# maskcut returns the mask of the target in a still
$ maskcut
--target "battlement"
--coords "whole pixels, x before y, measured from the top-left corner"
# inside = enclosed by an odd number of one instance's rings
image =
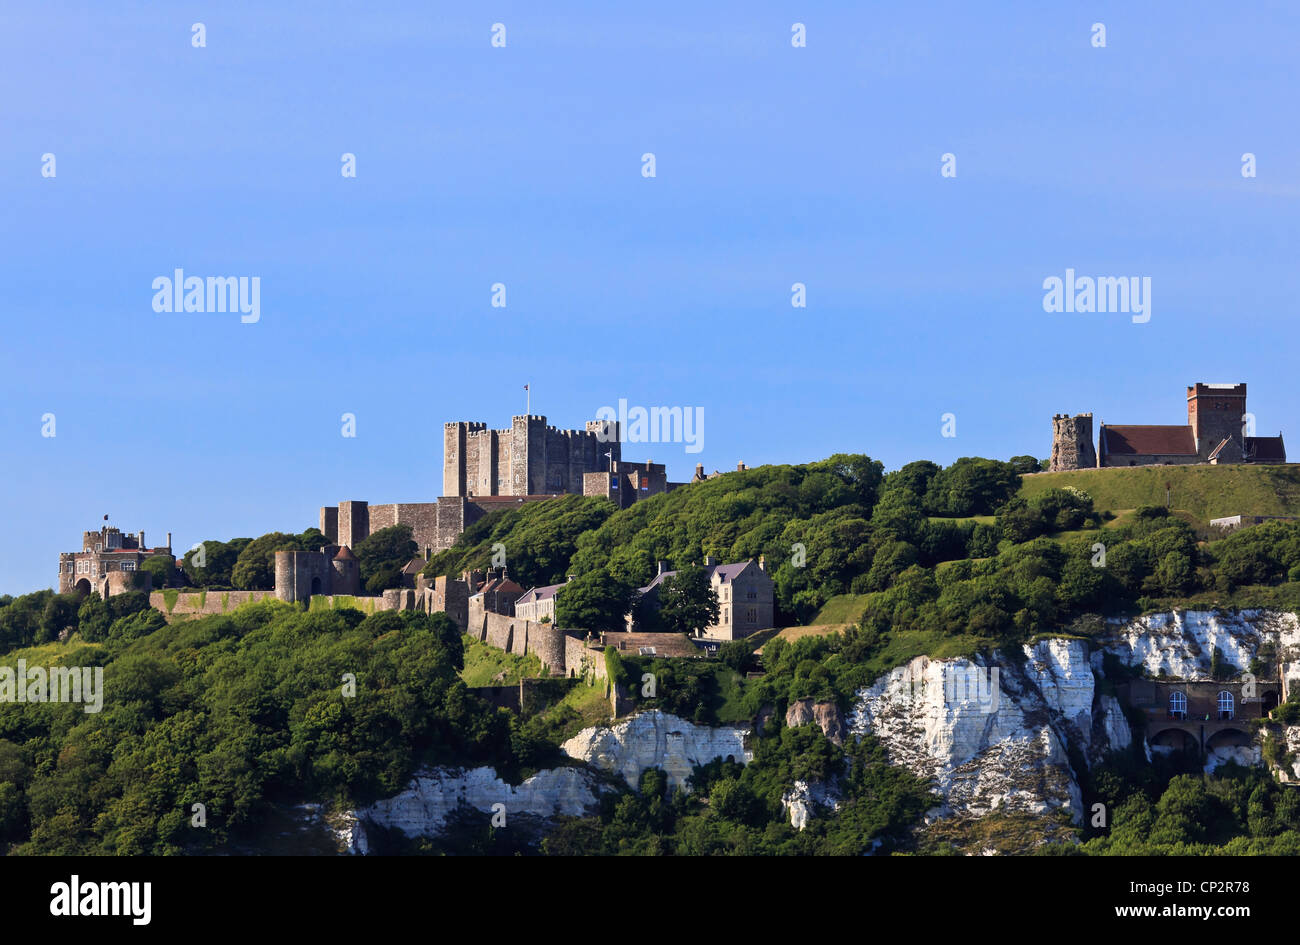
[[[1186,387],[1188,400],[1198,396],[1220,397],[1246,397],[1247,383],[1227,384],[1199,383]]]

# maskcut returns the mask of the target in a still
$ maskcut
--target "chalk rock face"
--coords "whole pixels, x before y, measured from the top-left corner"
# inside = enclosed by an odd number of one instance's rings
[[[840,808],[840,799],[837,791],[823,782],[807,782],[796,779],[791,790],[782,795],[782,804],[789,813],[791,825],[799,830],[803,830],[807,825],[809,818],[818,808],[836,810]]]
[[[920,656],[858,692],[849,721],[850,732],[857,737],[870,733],[880,738],[890,760],[933,780],[943,800],[931,813],[932,818],[961,812],[979,816],[999,809],[1039,814],[1065,809],[1076,823],[1081,819],[1081,792],[1069,760],[1069,749],[1077,749],[1085,763],[1132,742],[1124,717],[1113,697],[1098,697],[1085,641],[1052,639],[1025,646],[1015,660],[1002,657],[936,661]]]
[[[541,817],[560,815],[580,816],[593,812],[598,804],[598,789],[593,775],[580,769],[567,767],[542,770],[516,787],[500,779],[493,768],[487,766],[472,769],[438,768],[421,770],[403,792],[357,811],[358,820],[400,830],[408,836],[429,836],[438,834],[449,815],[462,803],[483,812],[492,812],[495,804],[504,804],[507,817],[520,814]]]
[[[1295,755],[1295,759],[1292,763],[1289,772],[1282,770],[1282,780],[1300,780],[1300,725],[1289,725],[1282,729],[1287,751]]]
[[[1225,763],[1231,761],[1243,766],[1258,765],[1262,763],[1262,749],[1257,744],[1248,746],[1223,746],[1211,749],[1207,754],[1204,770],[1208,773],[1213,772],[1216,768]]]
[[[1112,653],[1128,665],[1141,665],[1148,674],[1156,676],[1163,672],[1169,676],[1190,680],[1208,680],[1214,649],[1219,648],[1225,661],[1242,671],[1248,669],[1261,643],[1267,640],[1276,644],[1279,657],[1283,662],[1300,658],[1300,621],[1294,613],[1246,610],[1236,613],[1194,611],[1154,614],[1127,621],[1113,621],[1100,641],[1102,649],[1093,655],[1094,665],[1100,669],[1103,651]],[[1288,677],[1298,676],[1300,672],[1288,672]]]
[[[729,757],[745,765],[753,759],[753,753],[745,747],[749,729],[698,725],[659,710],[649,710],[615,723],[584,729],[560,747],[569,756],[621,774],[630,786],[638,788],[642,772],[651,768],[662,768],[667,774],[670,787],[686,787],[694,766]]]
[[[795,701],[787,710],[785,721],[785,727],[794,727],[812,722],[816,723],[826,737],[836,745],[843,745],[844,722],[838,706],[833,702],[815,702],[809,698]]]
[[[1025,670],[1028,682],[1038,693],[1059,724],[1067,728],[1071,743],[1086,751],[1091,747],[1095,682],[1085,640],[1047,639],[1024,647],[1026,658]]]
[[[337,843],[341,852],[351,855],[366,855],[370,852],[369,845],[364,826],[355,811],[342,811],[326,818],[327,827]]]
[[[1098,696],[1093,728],[1093,742],[1094,750],[1090,758],[1094,763],[1105,750],[1118,751],[1128,748],[1132,743],[1133,733],[1118,700],[1114,695],[1103,694]],[[1102,748],[1102,752],[1097,751],[1098,746]]]

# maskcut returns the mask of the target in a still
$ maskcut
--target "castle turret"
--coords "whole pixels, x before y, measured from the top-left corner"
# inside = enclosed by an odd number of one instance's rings
[[[332,560],[333,573],[330,590],[332,594],[356,595],[360,594],[359,563],[348,547],[342,546]]]

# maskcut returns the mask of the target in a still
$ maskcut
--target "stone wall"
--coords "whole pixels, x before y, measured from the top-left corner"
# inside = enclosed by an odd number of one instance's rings
[[[170,620],[174,617],[194,615],[209,615],[227,613],[246,603],[276,598],[274,592],[270,591],[211,590],[207,591],[180,589],[176,594],[173,605],[170,611],[167,605],[167,593],[156,591],[150,594],[150,605],[164,614]]]
[[[472,637],[518,657],[534,653],[551,675],[581,675],[589,668],[601,679],[605,676],[603,650],[588,648],[582,640],[557,627],[484,611],[481,596],[469,600],[467,633]]]
[[[1201,463],[1201,458],[1197,455],[1130,454],[1108,454],[1104,466],[1118,468],[1133,466],[1181,465]]]

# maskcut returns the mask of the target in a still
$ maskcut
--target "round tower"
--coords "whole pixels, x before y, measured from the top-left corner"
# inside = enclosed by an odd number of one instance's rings
[[[332,560],[331,593],[356,596],[360,594],[359,562],[347,546],[342,546]]]

